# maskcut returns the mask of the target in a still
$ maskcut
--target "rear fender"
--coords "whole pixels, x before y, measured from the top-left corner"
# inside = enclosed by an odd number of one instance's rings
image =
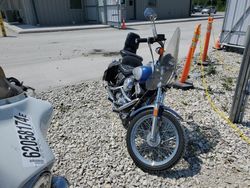
[[[129,119],[131,119],[135,116],[141,112],[146,110],[153,109],[154,107],[154,105],[147,105],[149,106],[144,106],[140,108],[135,111],[134,111],[130,114]],[[161,108],[165,111],[170,113],[176,117],[177,119],[182,120],[184,119],[175,111],[165,106],[161,106],[160,108]]]

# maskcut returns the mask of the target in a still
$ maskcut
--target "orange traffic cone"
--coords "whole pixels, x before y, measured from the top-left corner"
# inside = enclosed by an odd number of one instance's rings
[[[219,50],[223,49],[221,48],[220,39],[220,34],[215,43],[215,46],[212,48]]]
[[[122,23],[121,29],[125,30],[127,28],[125,22],[125,18],[124,20],[123,18]]]

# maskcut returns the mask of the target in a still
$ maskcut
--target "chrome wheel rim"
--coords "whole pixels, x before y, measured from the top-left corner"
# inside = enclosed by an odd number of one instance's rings
[[[172,122],[167,118],[163,116],[161,118],[158,122],[158,130],[157,137],[160,136],[160,144],[150,144],[148,139],[151,132],[153,114],[149,114],[139,119],[134,125],[132,129],[131,134],[130,142],[133,152],[140,161],[147,165],[152,166],[159,166],[163,165],[167,163],[176,155],[179,145],[179,139],[178,132],[176,128]],[[158,142],[159,137],[155,140]]]

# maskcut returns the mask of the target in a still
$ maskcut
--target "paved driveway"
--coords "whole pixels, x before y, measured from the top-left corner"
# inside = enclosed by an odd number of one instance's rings
[[[123,47],[124,41],[128,32],[136,32],[142,37],[148,37],[152,34],[150,25],[141,25],[139,26],[131,26],[126,30],[119,30],[111,28],[76,31],[46,33],[30,34],[24,34],[16,35],[12,32],[8,38],[0,38],[0,49],[1,53],[0,60],[0,64],[6,72],[7,76],[13,76],[23,80],[25,84],[29,85],[39,90],[49,89],[47,88],[77,83],[86,80],[100,78],[107,65],[114,59],[119,58],[118,53]],[[169,40],[176,27],[181,27],[181,39],[179,57],[184,58],[188,51],[193,34],[195,25],[201,23],[202,25],[202,39],[206,30],[207,21],[193,21],[191,22],[158,24],[157,29],[159,33],[164,33]],[[150,60],[150,54],[146,44],[142,44],[138,52],[144,59],[144,64]],[[214,21],[214,28],[215,38],[217,38],[222,27],[223,19],[218,19]],[[213,44],[213,35],[212,38],[211,47]]]

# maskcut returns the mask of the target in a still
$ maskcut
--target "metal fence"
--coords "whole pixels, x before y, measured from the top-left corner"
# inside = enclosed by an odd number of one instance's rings
[[[247,28],[250,23],[250,0],[227,0],[227,6],[226,10],[225,15],[220,41],[224,46],[231,46],[239,48],[244,48],[245,41]]]
[[[115,27],[120,28],[121,24],[121,19],[122,5],[118,2],[120,1],[112,0],[107,0],[106,8],[107,16],[107,24],[113,27]]]
[[[250,127],[250,98],[248,94],[248,99],[246,101],[245,109],[244,113],[245,111],[243,119],[243,123],[247,123]],[[250,84],[249,86],[249,92],[250,90]]]
[[[108,0],[104,1],[102,0],[98,0],[98,18],[100,23],[102,23],[110,25],[110,26],[120,28],[121,24],[121,18],[123,6],[121,4],[119,0]]]
[[[238,79],[235,93],[233,103],[230,114],[230,120],[235,123],[242,123],[247,105],[248,105],[250,92],[250,26],[248,26],[247,32],[246,37],[247,35],[245,49],[241,66]]]

